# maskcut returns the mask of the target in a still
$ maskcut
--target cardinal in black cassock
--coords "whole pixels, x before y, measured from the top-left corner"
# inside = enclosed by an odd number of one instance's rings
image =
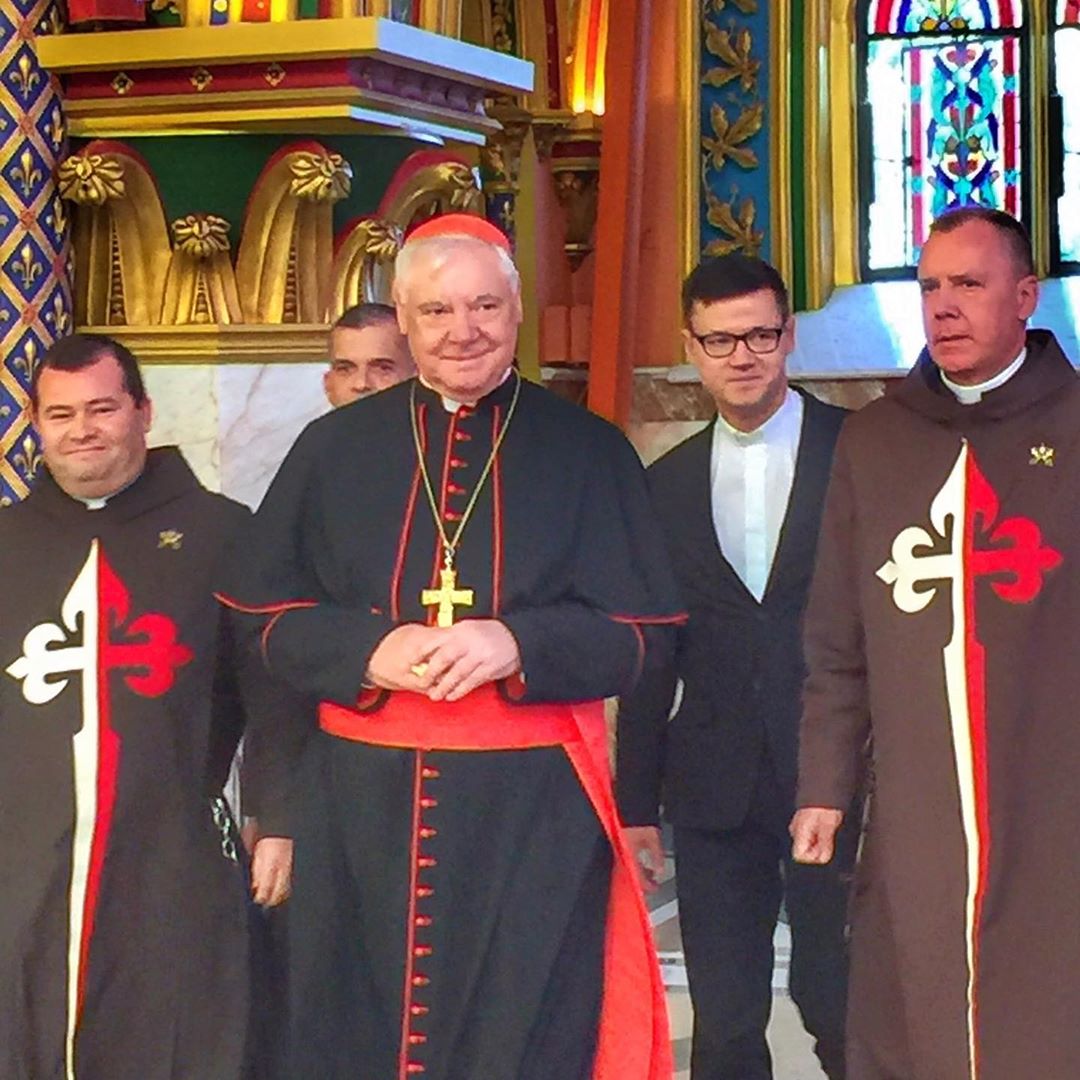
[[[239,505],[203,489],[174,447],[146,452],[149,406],[133,357],[110,340],[76,335],[44,354],[33,392],[46,465],[27,501],[0,513],[0,543],[5,569],[0,622],[0,1076],[5,1080],[241,1080],[246,1066],[249,1000],[248,907],[234,828],[222,791],[244,719],[227,619],[213,597],[214,578],[230,538],[250,514]]]
[[[653,1080],[671,1076],[663,995],[644,910],[612,801],[601,699],[628,690],[682,617],[636,455],[621,434],[602,420],[522,380],[511,366],[521,308],[517,277],[501,232],[479,219],[453,214],[421,227],[407,241],[397,267],[396,300],[421,376],[315,421],[290,452],[256,517],[225,602],[251,615],[269,669],[321,702],[295,807],[296,866],[290,920],[291,1076],[331,1080],[584,1080],[589,1077]]]

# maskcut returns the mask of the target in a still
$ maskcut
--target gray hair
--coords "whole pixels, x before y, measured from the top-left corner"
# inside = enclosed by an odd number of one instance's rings
[[[474,245],[480,244],[495,252],[498,264],[513,294],[520,294],[520,274],[509,252],[504,248],[466,233],[447,233],[406,242],[395,257],[393,297],[399,303],[409,277],[418,261],[425,257],[438,267],[445,263],[465,244]]]

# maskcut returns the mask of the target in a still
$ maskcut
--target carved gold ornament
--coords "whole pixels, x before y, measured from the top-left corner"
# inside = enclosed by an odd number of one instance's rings
[[[292,178],[290,185],[290,193],[297,198],[315,202],[338,201],[346,197],[351,190],[352,168],[340,154],[328,152],[297,152],[291,164]]]
[[[123,165],[115,159],[98,154],[80,154],[69,155],[59,166],[58,178],[61,197],[79,205],[102,206],[107,200],[125,198],[126,190]]]
[[[707,51],[722,61],[721,65],[710,68],[703,74],[703,83],[718,88],[738,79],[742,90],[751,94],[755,89],[761,62],[750,54],[753,44],[750,29],[744,28],[736,32],[732,30],[722,30],[711,24],[707,24],[705,44]]]
[[[286,78],[286,71],[279,63],[274,62],[267,67],[263,75],[264,79],[272,88],[276,88]]]
[[[226,253],[229,249],[229,222],[219,216],[203,213],[193,213],[173,221],[171,226],[176,249],[197,259],[205,259],[217,253]]]
[[[763,231],[755,229],[756,205],[751,197],[744,198],[736,211],[734,207],[736,193],[733,189],[730,201],[724,202],[706,189],[707,222],[726,235],[722,238],[713,241],[705,248],[705,254],[710,256],[730,254],[737,251],[754,256],[759,254],[764,237]]]
[[[125,72],[119,72],[110,83],[111,87],[117,95],[122,96],[126,95],[135,85],[134,80],[129,77]]]
[[[710,111],[710,121],[714,137],[704,136],[701,143],[706,153],[706,167],[711,166],[719,171],[729,159],[745,169],[757,168],[759,162],[755,152],[744,144],[761,130],[764,118],[764,102],[756,102],[746,107],[733,122],[729,121],[726,110],[718,104],[713,104]]]
[[[214,79],[213,75],[206,67],[200,66],[193,71],[189,80],[196,92],[203,92],[211,85]]]

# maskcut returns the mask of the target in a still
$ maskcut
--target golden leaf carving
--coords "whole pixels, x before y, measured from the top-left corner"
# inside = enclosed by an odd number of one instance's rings
[[[456,210],[475,211],[479,189],[472,169],[460,163],[449,162],[440,164],[435,168],[435,182],[431,187],[440,189],[448,194],[449,207]]]
[[[293,178],[290,184],[290,193],[298,198],[315,202],[322,201],[338,201],[348,195],[351,189],[352,169],[340,154],[311,152],[296,152],[291,168]]]
[[[176,248],[183,253],[199,259],[205,259],[215,254],[228,252],[230,244],[228,234],[230,226],[228,221],[218,216],[204,213],[193,213],[173,221],[171,225]]]
[[[722,30],[710,25],[707,32],[705,45],[708,51],[719,58],[724,63],[705,72],[702,82],[713,87],[721,87],[738,78],[743,90],[749,93],[754,90],[762,61],[751,57],[752,39],[750,31],[745,28],[735,33],[728,30]]]
[[[761,130],[764,117],[764,102],[756,102],[746,107],[734,122],[730,122],[723,107],[714,103],[710,111],[710,119],[715,138],[703,137],[702,145],[706,152],[706,168],[710,165],[717,170],[721,169],[728,159],[746,169],[756,168],[758,164],[756,153],[748,147],[742,145]]]
[[[107,200],[123,198],[126,193],[123,165],[116,159],[97,154],[76,154],[68,157],[60,164],[58,172],[59,189],[62,197],[80,205],[102,206]]]
[[[709,224],[726,235],[707,244],[705,255],[725,255],[737,251],[750,255],[758,255],[764,238],[763,231],[753,229],[757,208],[751,197],[744,197],[736,212],[734,208],[735,194],[733,190],[731,200],[724,202],[711,192],[706,191],[707,211],[706,217]]]
[[[401,246],[403,238],[403,232],[399,227],[381,219],[373,219],[364,223],[366,235],[364,246],[364,252],[379,260],[388,261],[395,258]]]

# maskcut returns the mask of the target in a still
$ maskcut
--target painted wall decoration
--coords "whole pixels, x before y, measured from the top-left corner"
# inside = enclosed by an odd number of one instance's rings
[[[32,42],[37,34],[51,32],[60,25],[56,0],[0,0],[0,358],[0,505],[8,505],[25,497],[40,460],[38,446],[26,413],[29,378],[37,359],[55,338],[71,330],[70,293],[68,282],[68,215],[57,194],[54,173],[57,161],[66,153],[66,135],[57,84],[39,67]]]
[[[770,152],[766,133],[768,88],[767,84],[768,6],[756,0],[703,0],[701,30],[701,248],[704,254],[722,254],[738,251],[770,258],[767,209],[769,196]]]
[[[1027,153],[1022,125],[1025,47],[1023,5],[1009,0],[879,0],[866,6],[866,61],[863,70],[865,111],[863,138],[873,152],[866,165],[866,185],[872,193],[866,208],[864,270],[870,276],[915,265],[933,219],[950,208],[974,204],[1002,209],[1016,216],[1026,216]]]

